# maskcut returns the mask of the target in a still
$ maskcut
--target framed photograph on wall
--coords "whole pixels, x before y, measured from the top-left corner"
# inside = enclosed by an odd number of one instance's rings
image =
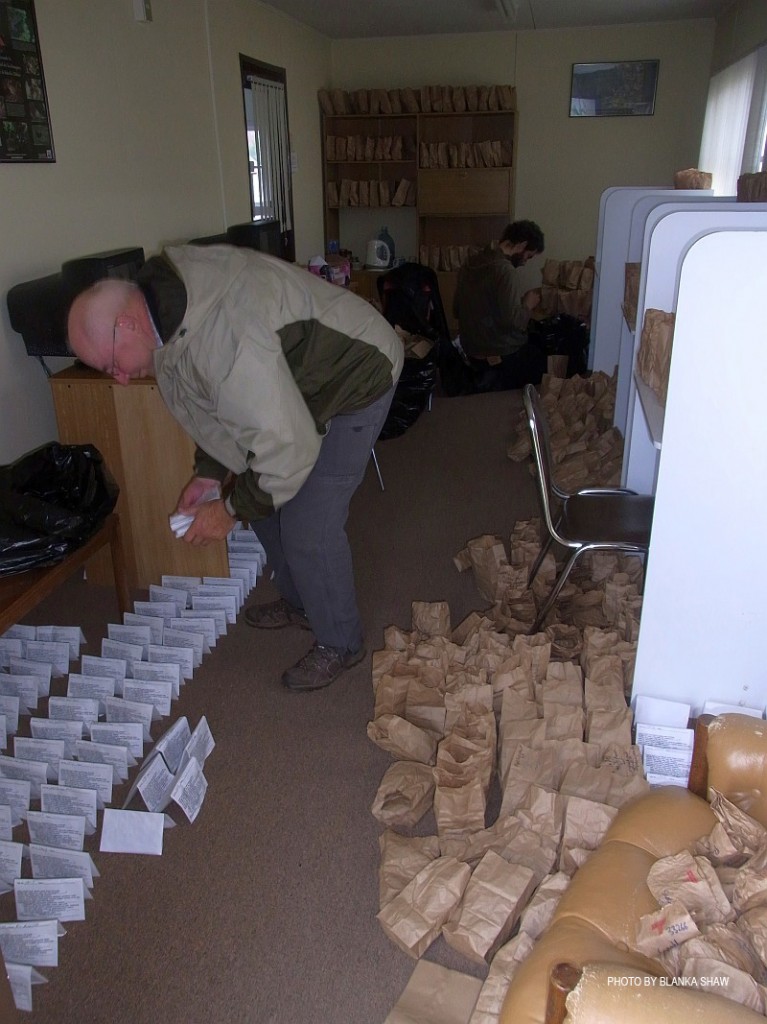
[[[654,113],[659,67],[659,60],[607,62],[573,64],[570,101],[570,117],[635,116],[648,116]]]
[[[55,162],[55,157],[47,97],[33,0],[0,0],[0,162]]]

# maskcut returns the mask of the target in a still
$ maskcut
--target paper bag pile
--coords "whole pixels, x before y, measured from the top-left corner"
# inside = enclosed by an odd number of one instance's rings
[[[583,556],[572,572],[547,620],[550,624],[547,634],[559,647],[558,657],[566,658],[577,654],[578,630],[588,626],[615,629],[623,640],[636,641],[641,612],[643,567],[641,558],[609,552],[592,552]],[[548,552],[530,589],[527,584],[530,569],[539,551],[541,532],[539,519],[517,521],[510,538],[510,558],[500,537],[486,534],[473,539],[453,559],[458,571],[472,570],[479,592],[493,606],[484,613],[498,629],[512,634],[527,632],[534,622],[538,608],[546,598],[554,582],[557,569],[553,553]]]
[[[648,885],[660,908],[656,911],[637,921],[633,948],[658,960],[675,978],[686,979],[691,986],[705,987],[767,1015],[767,832],[760,824],[715,791],[710,805],[718,820],[711,833],[697,842],[692,853],[686,851],[656,861],[648,876]]]
[[[411,630],[387,627],[384,648],[373,653],[374,716],[368,727],[369,738],[396,758],[382,779],[371,810],[386,829],[380,838],[379,921],[389,938],[417,960],[439,936],[472,962],[492,965],[470,1022],[484,1024],[496,1019],[512,974],[552,916],[570,877],[600,842],[619,806],[647,788],[638,752],[631,744],[631,713],[624,698],[636,648],[613,631],[591,627],[581,630],[565,625],[535,636],[515,635],[477,611],[454,628],[446,602],[413,602]],[[494,587],[494,569],[508,568],[502,544],[487,546],[487,587]],[[412,830],[427,823],[432,814],[434,835],[413,835]]]
[[[546,259],[542,271],[541,302],[537,311],[543,315],[550,316],[559,313],[566,313],[586,320],[590,317],[593,295],[595,261],[592,256],[584,260],[565,260]]]
[[[675,318],[674,313],[648,308],[645,312],[639,350],[637,356],[637,372],[641,378],[656,394],[660,402],[665,405],[667,394]]]
[[[362,114],[379,115],[425,113],[445,113],[514,111],[516,107],[515,87],[508,85],[476,86],[454,86],[429,85],[418,88],[387,89],[363,89],[352,91],[319,89],[318,99],[322,113],[329,115]]]
[[[549,426],[555,477],[558,485],[567,492],[588,486],[615,486],[619,484],[623,452],[623,439],[619,430],[613,426],[617,378],[597,371],[587,378],[576,376],[566,379],[549,375],[543,376],[539,390]],[[532,454],[526,417],[522,410],[514,429],[514,440],[508,445],[507,454],[514,461],[522,461]]]
[[[326,200],[328,208],[355,207],[387,207],[414,206],[416,202],[416,182],[405,178],[398,179],[362,180],[343,178],[340,182],[328,181],[326,185]]]

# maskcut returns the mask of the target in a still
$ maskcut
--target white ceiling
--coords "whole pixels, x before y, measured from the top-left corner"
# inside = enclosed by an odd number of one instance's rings
[[[333,39],[522,30],[599,26],[718,17],[734,0],[262,0],[268,5]]]

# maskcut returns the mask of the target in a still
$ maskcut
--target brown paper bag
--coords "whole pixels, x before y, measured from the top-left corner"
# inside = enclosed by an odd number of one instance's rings
[[[395,897],[378,913],[377,917],[387,935],[407,954],[417,959],[427,950],[460,901],[471,876],[471,869],[454,858],[440,856],[419,872],[399,895]]]
[[[571,765],[566,772],[561,784],[560,791],[563,795],[579,797],[618,808],[632,799],[649,791],[650,785],[641,775],[620,775],[613,771],[606,765],[594,767],[581,763]]]
[[[406,837],[387,829],[379,838],[380,861],[379,868],[379,905],[381,909],[403,890],[412,879],[426,866],[440,855],[438,836],[414,837]]]
[[[550,922],[563,893],[571,881],[570,876],[563,872],[557,872],[547,876],[539,885],[530,901],[521,913],[520,920],[520,931],[527,934],[531,939],[536,939],[543,932]]]
[[[626,747],[631,746],[632,738],[631,733],[633,716],[630,708],[626,707],[612,711],[590,710],[587,714],[586,740],[595,743],[604,751],[611,743]]]
[[[413,601],[411,605],[412,615],[412,629],[428,636],[440,636],[447,637],[451,634],[450,611],[448,603],[444,601],[429,602]]]
[[[406,987],[399,999],[385,1020],[383,1024],[467,1024],[483,984],[479,979],[422,959],[418,962]]]
[[[470,833],[484,829],[486,806],[486,794],[479,778],[475,776],[459,786],[437,785],[434,796],[434,812],[441,844],[450,839],[459,839]]]
[[[397,761],[387,769],[380,784],[371,808],[373,816],[388,828],[396,825],[408,827],[414,826],[432,807],[435,782],[432,769],[428,766],[418,762]]]
[[[639,918],[634,948],[648,957],[655,957],[671,948],[699,935],[699,929],[683,904],[678,901],[672,901],[658,910]]]
[[[488,851],[477,866],[466,888],[460,905],[442,929],[442,933],[449,945],[472,960],[481,963],[491,960],[498,948],[508,939],[535,886],[533,873],[530,869],[510,864],[492,851]]]
[[[571,875],[585,860],[590,853],[598,847],[614,818],[618,812],[616,808],[600,803],[574,796],[568,796],[566,806],[559,869]]]
[[[647,885],[653,895],[661,906],[677,900],[683,904],[698,925],[725,923],[735,917],[734,912],[709,861],[704,857],[694,857],[686,850],[676,855],[658,859],[648,872]]]
[[[399,716],[388,714],[368,723],[367,730],[368,737],[379,746],[401,760],[413,760],[432,765],[436,757],[437,737],[417,727]]]
[[[533,947],[533,940],[526,933],[521,932],[497,951],[482,988],[469,1024],[498,1024],[503,1004],[512,979],[518,967],[529,955]]]

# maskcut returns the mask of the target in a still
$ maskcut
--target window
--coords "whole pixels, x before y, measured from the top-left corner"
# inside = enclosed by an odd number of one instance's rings
[[[763,47],[713,76],[710,85],[698,167],[713,174],[713,188],[716,195],[736,195],[738,178],[741,174],[765,169],[765,145],[767,141],[767,47]]]
[[[283,244],[283,257],[293,260],[295,252],[290,153],[285,70],[253,60],[241,54],[240,63],[244,105],[251,199],[252,221],[257,222],[278,222]]]

